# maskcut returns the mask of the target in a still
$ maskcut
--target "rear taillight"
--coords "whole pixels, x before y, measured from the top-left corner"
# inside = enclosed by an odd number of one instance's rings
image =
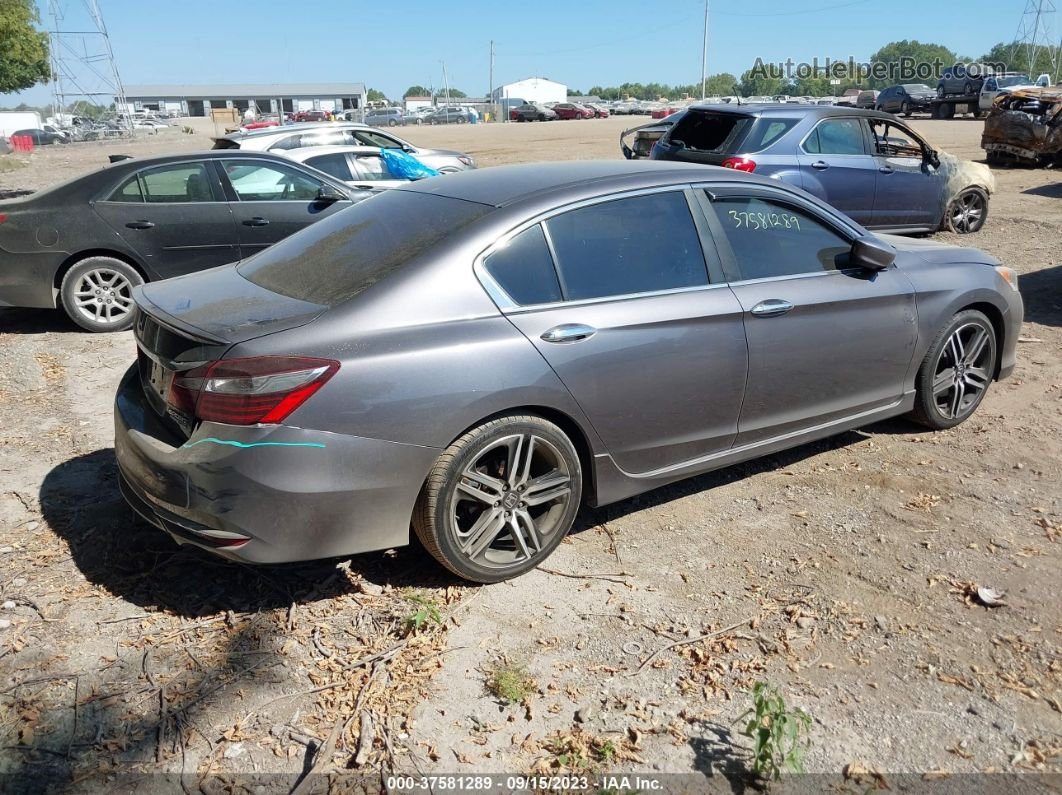
[[[237,425],[270,424],[281,422],[329,380],[341,366],[338,361],[308,357],[267,356],[216,361],[176,375],[171,385],[167,401],[173,407],[200,420]]]
[[[7,214],[0,213],[0,224],[3,224],[7,219]]]
[[[729,168],[749,173],[755,172],[756,162],[746,157],[729,157],[721,163],[724,168]]]

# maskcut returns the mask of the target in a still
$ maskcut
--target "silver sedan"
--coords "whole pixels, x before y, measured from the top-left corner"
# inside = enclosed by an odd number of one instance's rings
[[[174,538],[244,562],[274,562],[347,555],[406,544],[411,528],[442,565],[463,578],[488,583],[517,575],[541,563],[566,536],[582,503],[601,506],[691,476],[903,414],[937,430],[957,426],[975,411],[995,380],[1011,374],[1023,309],[1014,272],[979,250],[873,234],[799,189],[738,171],[672,163],[600,161],[496,168],[410,183],[334,215],[238,264],[137,289],[137,357],[116,394],[116,449],[123,492],[135,510]]]

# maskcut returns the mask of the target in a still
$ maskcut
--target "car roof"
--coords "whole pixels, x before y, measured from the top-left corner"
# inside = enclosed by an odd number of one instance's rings
[[[436,178],[417,181],[399,189],[442,196],[499,207],[509,206],[525,200],[566,193],[584,193],[588,187],[604,193],[628,189],[632,190],[703,181],[749,183],[781,187],[778,181],[725,168],[668,161],[634,160],[609,161],[567,161],[500,166],[465,171]]]
[[[148,157],[130,157],[111,163],[105,164],[103,168],[111,170],[127,167],[137,169],[147,166],[158,165],[195,160],[218,159],[263,159],[282,163],[286,161],[291,162],[289,158],[269,152],[234,149],[209,149],[211,150],[194,151],[177,154],[159,155]]]
[[[754,116],[792,116],[796,115],[821,117],[850,116],[877,118],[895,121],[895,117],[888,113],[842,105],[793,104],[784,103],[764,103],[735,105],[731,104],[707,105],[692,105],[689,110],[721,112]]]
[[[321,129],[341,129],[366,128],[370,126],[360,122],[299,122],[295,123],[244,131],[240,131],[218,136],[213,140],[225,139],[238,140],[310,130]]]
[[[329,145],[323,146],[302,147],[284,151],[284,157],[301,161],[311,156],[315,156],[334,153],[379,154],[381,147],[346,145]]]

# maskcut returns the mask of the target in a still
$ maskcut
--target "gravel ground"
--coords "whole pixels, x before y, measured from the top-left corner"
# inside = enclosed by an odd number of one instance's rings
[[[1015,376],[995,386],[973,420],[935,435],[899,419],[685,482],[596,511],[588,509],[546,568],[511,582],[476,588],[449,579],[417,548],[304,565],[255,569],[223,562],[175,545],[131,516],[115,486],[110,413],[113,390],[135,353],[130,334],[83,335],[57,313],[0,309],[0,770],[0,789],[174,787],[183,771],[186,791],[287,790],[307,770],[305,788],[322,788],[342,772],[376,792],[380,770],[446,773],[605,771],[688,774],[684,786],[716,785],[737,791],[747,782],[749,740],[738,734],[753,682],[767,680],[813,717],[806,768],[862,788],[989,772],[1062,772],[1062,513],[1059,465],[1062,448],[1062,185],[1055,170],[999,170],[988,225],[970,238],[936,237],[986,249],[1020,272],[1027,317]],[[399,130],[414,143],[467,150],[484,166],[541,160],[618,157],[617,134],[631,119]],[[32,190],[98,167],[110,153],[148,154],[210,147],[208,128],[186,134],[176,128],[133,141],[40,148],[14,170],[0,169],[0,190]],[[979,121],[914,122],[933,143],[964,158],[981,159]],[[1005,606],[988,609],[969,597],[971,584],[1006,591]],[[506,701],[487,686],[501,672],[517,683]]]

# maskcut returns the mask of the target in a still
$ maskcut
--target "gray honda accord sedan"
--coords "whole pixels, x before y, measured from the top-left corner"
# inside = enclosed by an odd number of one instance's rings
[[[125,375],[115,400],[116,450],[124,495],[137,512],[176,539],[246,562],[279,562],[346,555],[407,544],[411,529],[442,565],[466,579],[489,583],[517,575],[544,561],[569,530],[582,502],[605,505],[680,479],[905,413],[935,430],[956,426],[974,413],[993,381],[1011,374],[1023,310],[1015,272],[976,249],[871,234],[822,202],[788,185],[731,170],[650,161],[541,164],[493,168],[410,184],[345,210],[241,262],[136,289],[138,362]]]

